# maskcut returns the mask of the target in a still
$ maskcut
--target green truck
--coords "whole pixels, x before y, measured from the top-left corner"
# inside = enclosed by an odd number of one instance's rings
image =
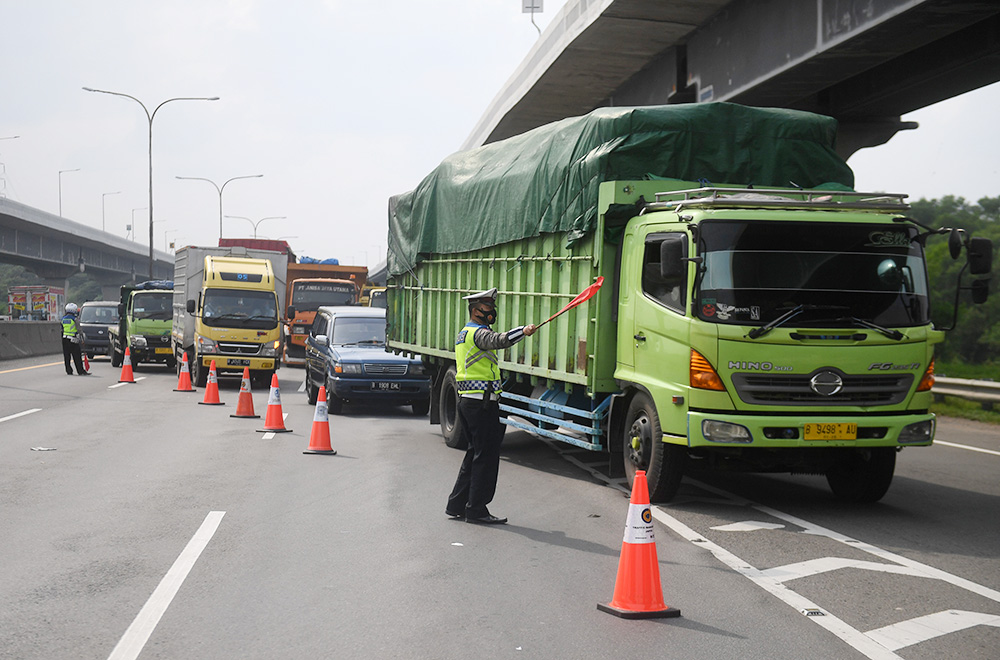
[[[118,325],[109,329],[109,349],[113,366],[118,367],[123,364],[125,349],[129,348],[130,360],[133,366],[144,363],[162,363],[173,369],[176,364],[171,345],[173,281],[152,280],[132,285],[125,285],[120,288],[119,317]]]
[[[387,329],[392,350],[422,355],[432,376],[431,423],[440,423],[447,444],[457,446],[454,341],[468,314],[461,296],[497,286],[500,329],[545,320],[601,276],[605,282],[596,296],[560,316],[502,355],[505,424],[608,455],[612,466],[623,466],[630,483],[636,471],[645,469],[653,502],[674,497],[687,465],[724,470],[824,474],[835,496],[852,501],[877,501],[887,492],[901,448],[931,445],[935,431],[932,398],[934,347],[945,334],[931,323],[924,245],[933,235],[947,233],[953,258],[965,257],[969,276],[986,275],[991,269],[992,243],[957,230],[931,230],[907,217],[906,195],[854,192],[852,171],[835,153],[836,120],[808,113],[715,103],[652,107],[603,109],[449,157],[413,191],[390,199]],[[981,303],[988,292],[986,278],[963,285],[955,285]]]

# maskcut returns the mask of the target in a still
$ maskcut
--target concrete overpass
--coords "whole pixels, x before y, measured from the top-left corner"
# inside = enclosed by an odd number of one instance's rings
[[[35,273],[52,286],[66,287],[66,280],[73,274],[85,272],[94,276],[102,286],[105,298],[118,299],[118,286],[127,282],[149,280],[149,245],[126,240],[120,237],[5,198],[0,198],[0,262],[20,265]],[[153,271],[155,279],[173,279],[173,254],[153,250]]]
[[[598,107],[719,101],[805,110],[833,116],[839,120],[838,150],[844,159],[858,149],[884,143],[899,130],[917,126],[899,121],[903,114],[1000,80],[1000,0],[569,0],[489,106],[462,148],[467,149],[515,135],[549,122],[586,113]]]

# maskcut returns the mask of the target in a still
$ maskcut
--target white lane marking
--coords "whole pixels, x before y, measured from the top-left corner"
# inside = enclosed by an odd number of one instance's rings
[[[711,527],[711,529],[720,531],[741,532],[764,530],[782,529],[786,526],[780,524],[755,521],[744,521],[720,526]]]
[[[18,418],[24,416],[37,412],[41,411],[43,409],[34,408],[10,415],[6,417],[0,418],[0,423]]]
[[[806,613],[811,620],[838,637],[871,660],[904,660],[899,656],[798,593],[791,591],[779,581],[766,575],[761,571],[725,549],[708,540],[665,512],[659,507],[653,506],[652,511],[655,518],[687,540],[710,551],[716,558],[766,591],[800,612]]]
[[[123,382],[108,386],[108,389],[112,389],[134,383],[128,382]],[[134,382],[138,382],[143,380],[147,377],[144,376],[134,378]]]
[[[1000,456],[1000,452],[976,447],[953,443],[938,440],[934,440],[934,445],[942,445],[954,448],[966,449],[967,450]]]
[[[764,570],[762,573],[780,582],[785,582],[846,568],[851,568],[881,572],[908,575],[919,577],[928,577],[922,572],[915,569],[894,564],[887,564],[836,557],[825,557],[823,558],[804,561]]]
[[[269,432],[262,435],[262,439],[266,440],[268,439],[272,439],[276,436],[274,432]],[[282,413],[283,421],[287,420],[288,414],[289,413]]]
[[[306,383],[304,380],[299,387],[297,391],[298,392],[304,392],[306,388]]]
[[[224,511],[211,511],[152,594],[109,656],[109,660],[135,660],[138,656],[164,613],[186,578],[194,564],[207,545],[218,528],[225,513]]]
[[[1000,616],[982,613],[957,610],[947,610],[901,622],[870,631],[866,634],[875,641],[892,650],[896,650],[947,634],[980,625],[986,625],[1000,628]]]

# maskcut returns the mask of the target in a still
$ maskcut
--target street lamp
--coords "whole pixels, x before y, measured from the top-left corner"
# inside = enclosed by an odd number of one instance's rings
[[[120,190],[115,192],[110,192],[102,193],[102,231],[106,231],[105,224],[105,202],[106,196],[110,195],[119,194],[122,192]]]
[[[227,184],[235,180],[253,178],[261,178],[263,174],[239,176],[231,178],[226,181],[220,186],[210,179],[199,177],[188,177],[176,176],[175,178],[182,180],[197,180],[206,181],[212,184],[217,190],[219,197],[219,222],[220,226],[219,233],[219,238],[222,239],[223,233],[223,227],[222,223],[223,217],[223,192]]]
[[[224,217],[242,219],[246,220],[252,224],[254,228],[254,239],[258,238],[257,237],[257,228],[263,221],[271,219],[285,219],[285,216],[274,216],[266,217],[262,218],[256,222],[248,218],[241,216],[228,215]]]
[[[74,168],[76,169],[62,170],[58,171],[58,178],[59,186],[58,184],[59,196],[59,216],[62,217],[62,202],[61,181],[61,177],[63,173],[70,172],[75,172],[80,171],[80,168]]]
[[[158,110],[169,102],[186,100],[197,101],[217,101],[220,97],[179,97],[167,99],[159,104],[151,113],[139,99],[127,94],[112,91],[83,87],[85,91],[101,93],[124,97],[135,101],[143,108],[148,120],[148,141],[149,147],[148,151],[149,197],[148,209],[149,213],[149,278],[153,279],[153,254],[154,250],[153,229],[153,178],[152,155],[152,133],[153,121]]]

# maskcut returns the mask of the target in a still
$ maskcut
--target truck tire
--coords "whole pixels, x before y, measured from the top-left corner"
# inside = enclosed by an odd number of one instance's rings
[[[112,349],[111,356],[111,362],[112,366],[116,368],[122,366],[123,360],[123,354],[117,350],[117,347]]]
[[[189,370],[195,386],[201,388],[205,387],[207,383],[208,371],[201,363],[200,357],[195,352],[189,361]]]
[[[462,450],[467,450],[467,444],[463,439],[460,419],[458,415],[458,406],[457,371],[455,367],[451,365],[446,372],[442,380],[441,390],[439,400],[439,409],[442,434],[447,446]]]
[[[655,406],[651,398],[643,392],[637,392],[631,400],[626,415],[623,438],[624,462],[625,473],[631,489],[637,470],[644,470],[646,474],[650,502],[666,502],[673,498],[680,485],[687,459],[686,447],[663,442],[660,424]]]
[[[827,471],[826,475],[829,486],[836,497],[845,501],[859,503],[871,503],[880,500],[888,490],[893,477],[896,458],[896,449],[892,447],[878,447],[866,449],[854,450],[847,459]]]

